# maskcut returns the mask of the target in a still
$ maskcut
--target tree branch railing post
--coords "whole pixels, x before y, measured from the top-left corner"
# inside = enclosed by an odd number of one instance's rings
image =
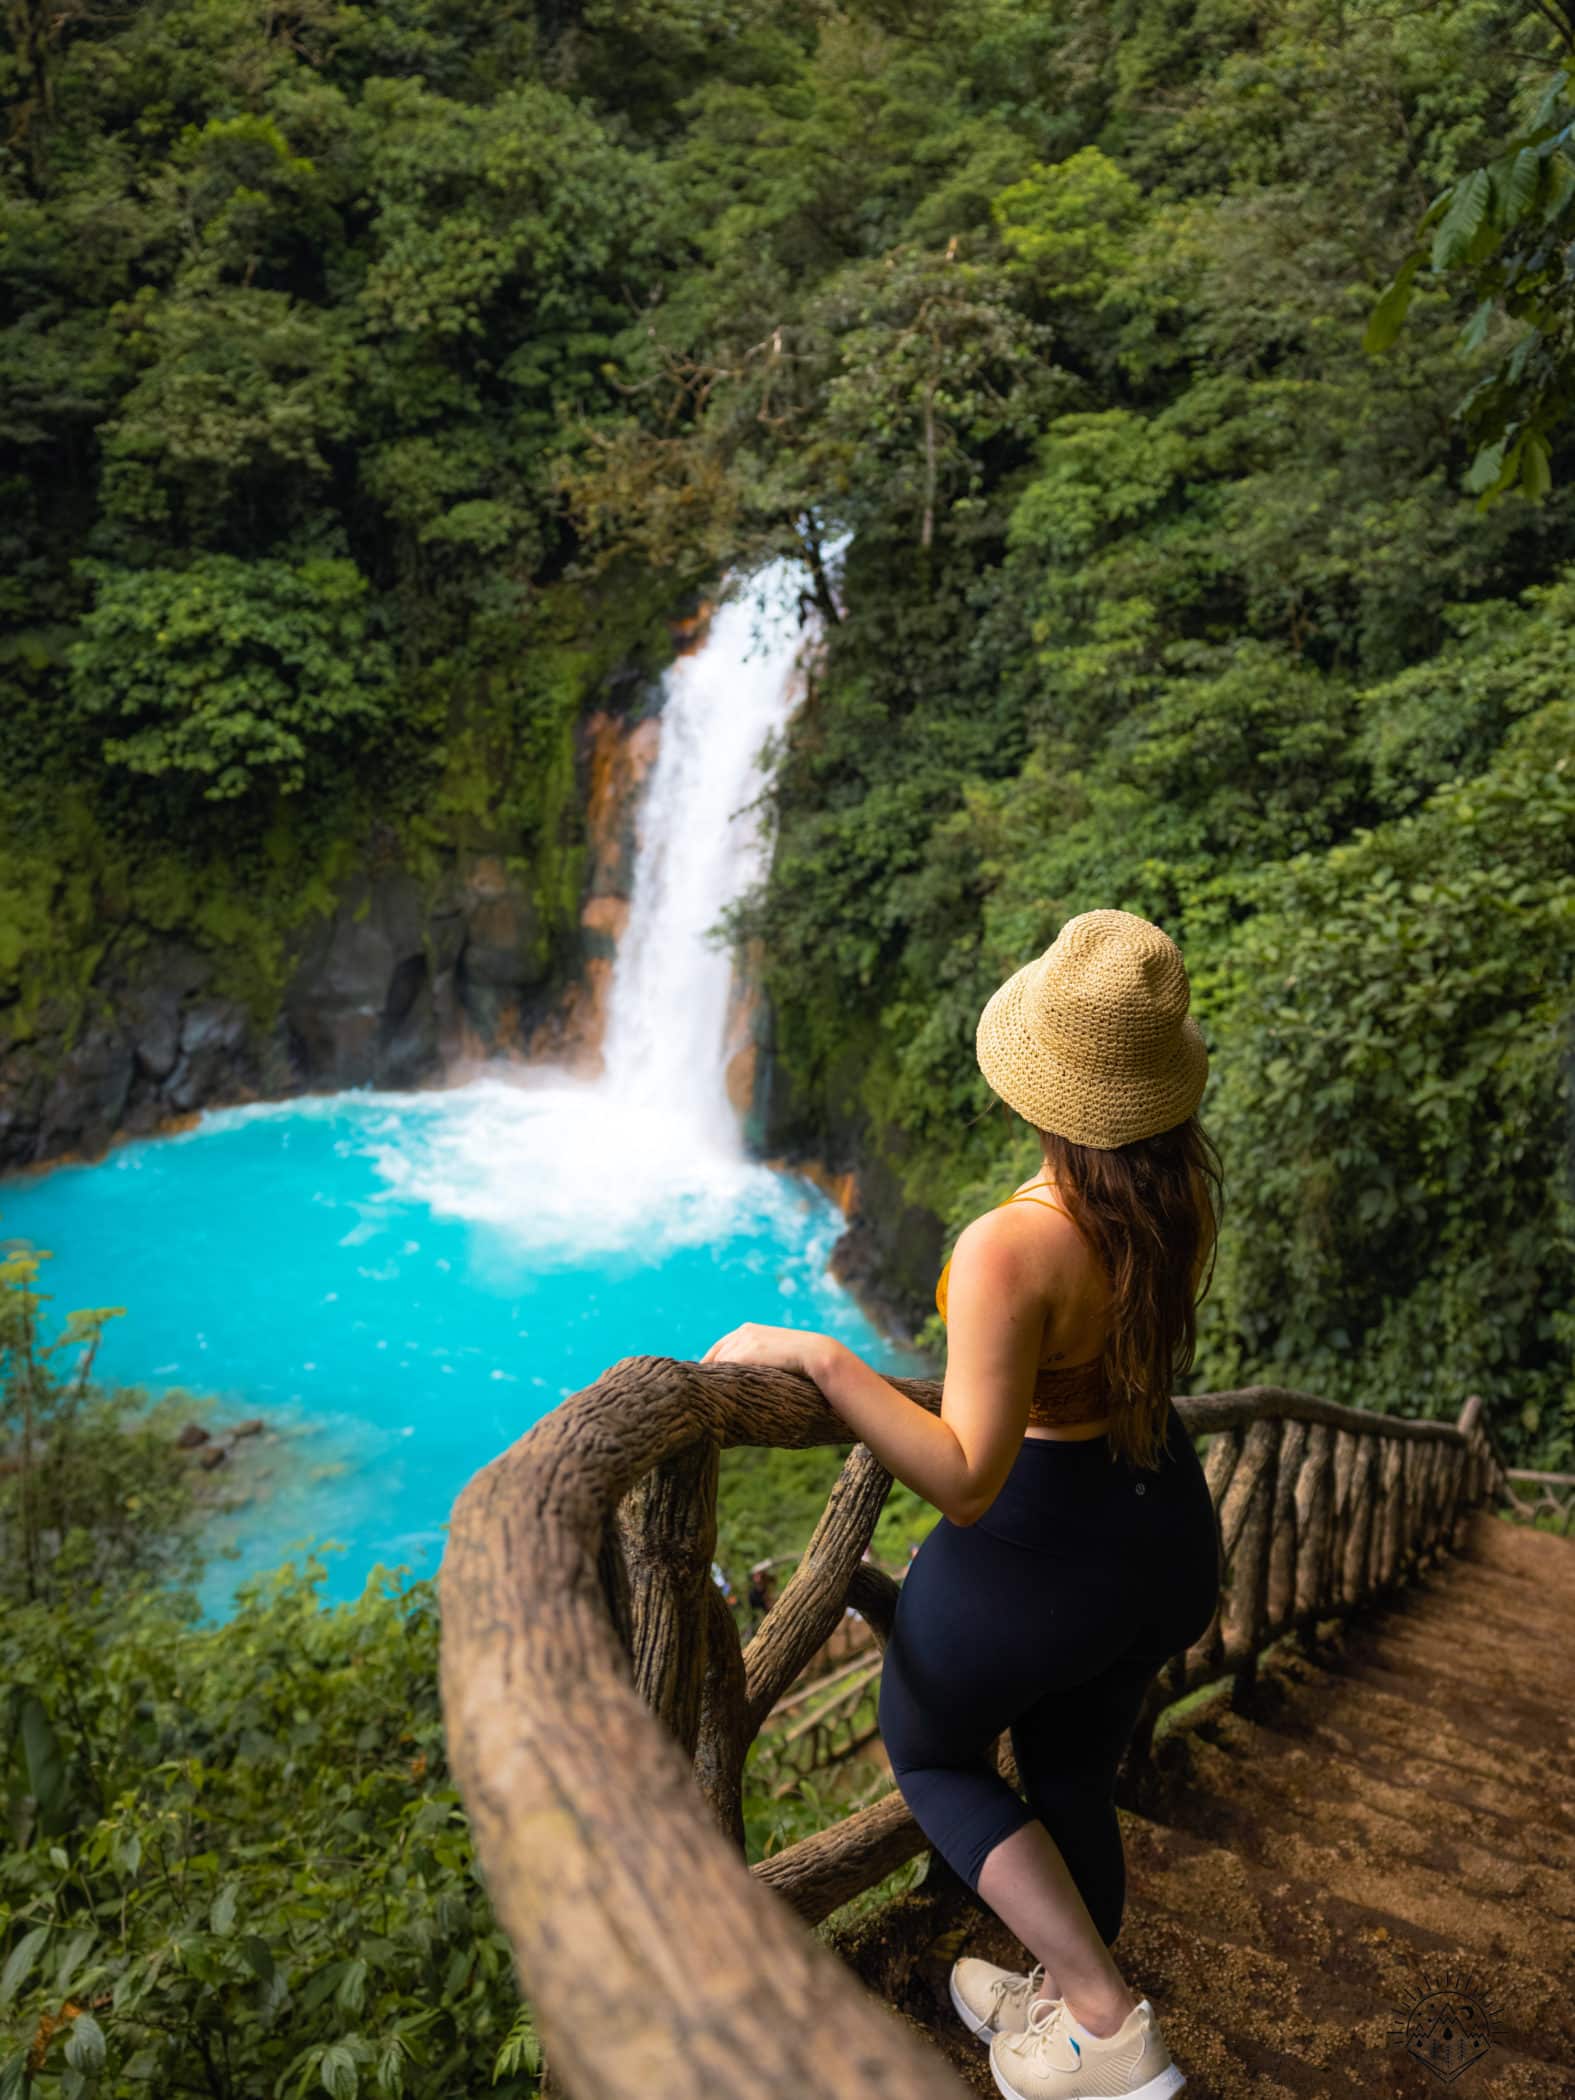
[[[628,1357],[554,1411],[470,1482],[456,1506],[442,1568],[442,1694],[452,1760],[487,1887],[539,2025],[556,2090],[579,2100],[634,2100],[704,2091],[716,2100],[854,2099],[956,2100],[962,2089],[944,2063],[856,1984],[830,1949],[805,1930],[928,1846],[896,1790],[748,1869],[743,1866],[742,1774],[750,1742],[851,1605],[885,1646],[901,1590],[888,1573],[863,1560],[891,1480],[864,1445],[854,1445],[798,1568],[745,1645],[712,1578],[719,1452],[729,1445],[847,1443],[847,1429],[804,1378],[750,1367]],[[1522,1480],[1554,1493],[1567,1476],[1514,1475],[1501,1466],[1476,1395],[1453,1424],[1372,1415],[1279,1387],[1178,1399],[1188,1432],[1209,1437],[1203,1466],[1219,1520],[1222,1593],[1211,1627],[1157,1674],[1128,1755],[1143,1758],[1162,1708],[1213,1679],[1249,1680],[1265,1648],[1388,1591],[1458,1543],[1467,1513]],[[918,1404],[939,1410],[936,1380],[890,1381]],[[996,1763],[1015,1785],[1007,1736]]]
[[[1479,1472],[1497,1466],[1495,1493],[1501,1507],[1523,1521],[1552,1520],[1561,1535],[1575,1536],[1575,1473],[1509,1467],[1504,1465],[1478,1397],[1474,1395],[1462,1415],[1462,1426],[1474,1436]]]

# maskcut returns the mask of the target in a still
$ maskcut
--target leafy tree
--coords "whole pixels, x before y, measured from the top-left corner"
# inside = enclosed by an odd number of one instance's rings
[[[1223,1379],[1267,1373],[1349,1403],[1449,1416],[1472,1389],[1488,1395],[1503,1440],[1563,1468],[1575,1454],[1570,1287],[1575,1278],[1575,1199],[1565,1147],[1565,1075],[1575,1043],[1575,789],[1570,702],[1560,697],[1517,722],[1483,773],[1446,780],[1414,811],[1317,857],[1297,855],[1263,881],[1256,913],[1210,963],[1203,1016],[1219,1030],[1221,1076],[1213,1116],[1232,1157],[1252,1167],[1235,1175],[1234,1216],[1206,1350],[1209,1373]]]
[[[95,602],[70,653],[74,701],[85,718],[120,725],[103,743],[104,761],[144,775],[183,777],[209,801],[233,800],[265,785],[281,793],[299,792],[323,750],[341,749],[383,720],[391,703],[393,654],[378,632],[365,578],[344,558],[314,556],[295,563],[200,554],[183,570],[130,571],[84,561],[83,574],[96,585]]]
[[[1418,242],[1406,256],[1372,312],[1364,341],[1371,352],[1389,348],[1422,282],[1463,284],[1478,302],[1459,339],[1463,350],[1490,349],[1489,368],[1464,395],[1455,409],[1477,445],[1466,482],[1484,509],[1513,487],[1538,500],[1552,487],[1552,461],[1575,398],[1575,355],[1570,348],[1571,319],[1575,312],[1575,273],[1569,261],[1575,225],[1575,102],[1571,95],[1575,50],[1569,50],[1526,124],[1497,154],[1440,190],[1420,222]],[[1567,47],[1575,42],[1575,25],[1549,8]]]
[[[83,1309],[70,1314],[50,1341],[43,1340],[39,1318],[49,1295],[37,1288],[46,1254],[22,1247],[0,1256],[0,1521],[0,1603],[7,1611],[101,1588],[113,1595],[147,1581],[177,1581],[195,1572],[196,1511],[186,1467],[173,1439],[181,1399],[173,1394],[154,1407],[140,1391],[103,1391],[92,1378],[104,1326],[124,1308]],[[57,1367],[75,1355],[69,1373]]]
[[[491,1920],[444,1755],[438,1694],[436,1605],[431,1587],[375,1577],[356,1605],[323,1607],[320,1563],[250,1586],[225,1626],[203,1626],[158,1593],[135,1590],[10,1611],[0,1627],[0,1770],[8,1790],[9,1841],[0,1855],[0,2093],[159,2095],[190,2089],[223,2100],[276,2100],[276,2096],[434,2100],[458,2091],[493,2091],[511,2100],[535,2090],[539,2053],[512,1980],[508,1945]]]
[[[270,518],[283,525],[307,513],[304,491],[329,484],[334,448],[351,433],[352,367],[343,333],[281,291],[223,285],[162,300],[149,293],[121,309],[117,318],[140,374],[102,430],[105,518],[134,548],[169,537],[182,544],[233,544],[235,512],[243,509],[253,533]]]
[[[1560,569],[1564,504],[1501,504],[1486,516],[1458,494],[1461,315],[1442,297],[1420,306],[1410,361],[1375,362],[1361,345],[1375,290],[1429,192],[1498,135],[1521,80],[1502,56],[1503,17],[1484,7],[1429,25],[1348,9],[1337,35],[1315,9],[1294,10],[1250,37],[1223,16],[1189,34],[1159,20],[1081,46],[1080,89],[1100,117],[1054,159],[1033,152],[958,249],[1052,345],[1058,375],[1025,442],[968,441],[972,475],[925,572],[901,553],[912,487],[858,476],[861,518],[823,674],[776,777],[777,847],[771,878],[730,919],[762,940],[779,1055],[818,1131],[858,1128],[904,1189],[956,1223],[1031,1167],[1019,1136],[1003,1143],[972,1065],[972,1030],[987,993],[1077,910],[1115,903],[1159,919],[1184,939],[1212,1037],[1237,1192],[1200,1380],[1275,1371],[1371,1405],[1452,1408],[1479,1382],[1521,1449],[1563,1450],[1567,1350],[1548,1322],[1565,1286],[1550,1192],[1561,1150],[1556,1058],[1538,1053],[1498,1095],[1488,1007],[1462,998],[1440,1040],[1424,993],[1401,1000],[1394,1028],[1367,1023],[1383,1055],[1447,1073],[1451,1138],[1460,1146],[1473,1099],[1521,1160],[1509,1197],[1537,1226],[1507,1233],[1474,1138],[1458,1182],[1395,1163],[1436,1207],[1382,1240],[1353,1227],[1351,1266],[1287,1228],[1306,1160],[1338,1160],[1355,1185],[1388,1148],[1420,1158],[1373,1086],[1342,1093],[1338,1131],[1311,1075],[1336,1025],[1340,957],[1351,948],[1351,1001],[1381,1000],[1392,941],[1343,888],[1364,839],[1428,891],[1404,924],[1483,900],[1470,936],[1451,933],[1429,971],[1467,983],[1496,943],[1493,990],[1508,1012],[1529,998],[1568,868],[1562,833],[1544,831],[1539,770],[1510,758],[1511,740],[1562,688],[1558,614],[1529,618],[1517,594]],[[1260,1075],[1284,1057],[1265,1014],[1277,949],[1329,918],[1327,1002],[1307,1033],[1308,1089],[1290,1114]],[[1537,808],[1511,942],[1494,930],[1496,831],[1448,828],[1441,803],[1453,777],[1499,779],[1494,809]],[[1508,1259],[1515,1283],[1470,1341],[1453,1281]],[[804,395],[792,442],[802,454],[829,422],[830,377]],[[826,260],[813,311],[869,264]],[[1425,1384],[1404,1373],[1407,1340],[1432,1332]],[[1544,988],[1553,1036],[1567,991],[1555,976]],[[902,1276],[920,1311],[932,1277]]]

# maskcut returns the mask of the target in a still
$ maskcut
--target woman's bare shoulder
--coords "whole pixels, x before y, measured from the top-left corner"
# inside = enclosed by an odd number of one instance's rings
[[[1069,1256],[1081,1250],[1081,1240],[1070,1220],[1037,1203],[1022,1201],[991,1209],[970,1221],[958,1235],[952,1254],[953,1274],[974,1272],[984,1281],[1000,1285],[1044,1286],[1059,1263],[1058,1257],[1064,1249]]]

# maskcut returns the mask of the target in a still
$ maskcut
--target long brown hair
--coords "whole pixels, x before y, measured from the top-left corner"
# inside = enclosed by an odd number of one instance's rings
[[[1112,1292],[1110,1328],[1101,1357],[1105,1382],[1111,1397],[1109,1439],[1113,1459],[1119,1453],[1145,1469],[1158,1466],[1167,1408],[1176,1383],[1192,1368],[1196,1338],[1196,1306],[1212,1284],[1223,1197],[1223,1173],[1215,1145],[1195,1115],[1167,1131],[1108,1150],[1079,1145],[1050,1132],[1039,1131],[1047,1171],[1103,1269]]]

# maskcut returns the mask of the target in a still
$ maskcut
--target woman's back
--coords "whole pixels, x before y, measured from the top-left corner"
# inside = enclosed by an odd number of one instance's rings
[[[1015,1203],[1031,1204],[1047,1213],[1041,1235],[1044,1324],[1038,1350],[1038,1371],[1028,1417],[1029,1431],[1101,1425],[1109,1415],[1110,1397],[1103,1371],[1102,1354],[1107,1331],[1111,1295],[1103,1269],[1066,1208],[1049,1195],[1046,1183],[1036,1180],[1011,1193],[996,1209]],[[943,1321],[947,1312],[948,1261],[937,1283],[936,1304]]]

